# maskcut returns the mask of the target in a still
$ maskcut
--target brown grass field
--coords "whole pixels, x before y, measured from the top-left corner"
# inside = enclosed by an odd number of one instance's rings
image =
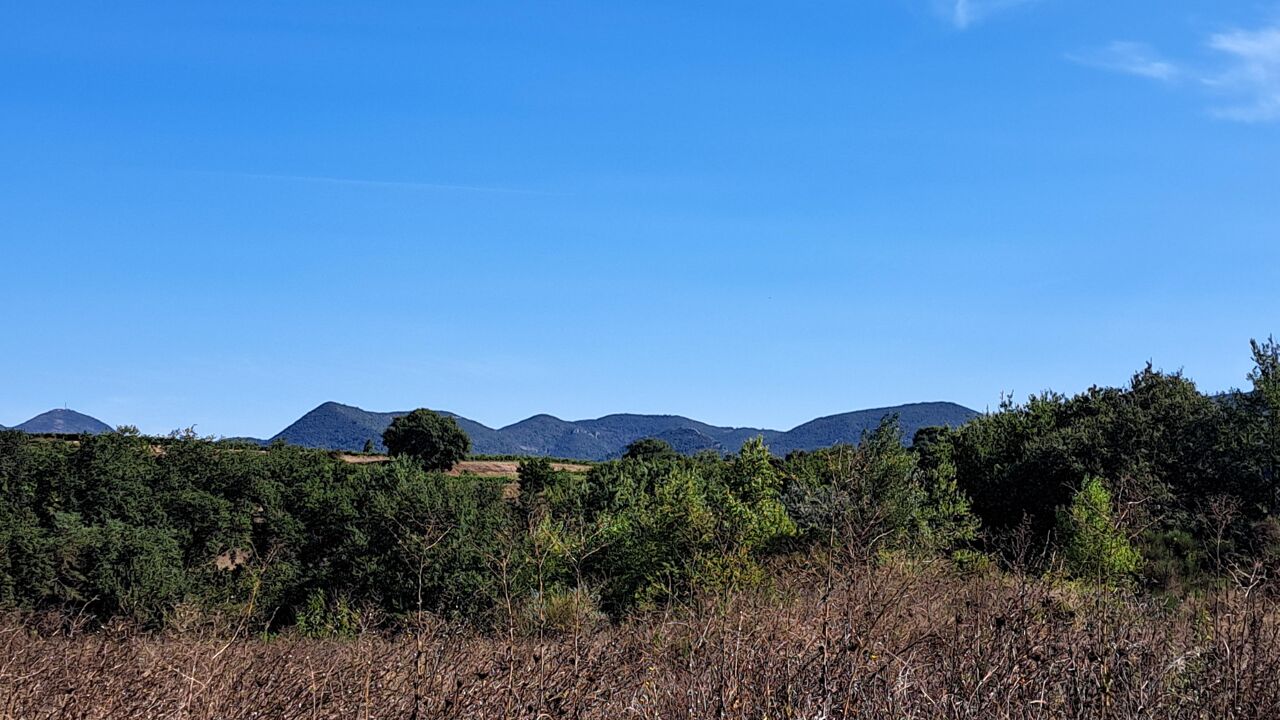
[[[517,461],[473,460],[459,462],[448,474],[456,476],[465,474],[482,477],[516,477],[519,464]],[[389,462],[390,457],[383,455],[343,454],[338,457],[345,462],[355,464],[363,464]],[[554,470],[576,473],[584,473],[590,470],[589,465],[556,462],[551,464]]]
[[[0,624],[0,719],[65,718],[307,719],[316,718],[756,718],[974,718],[1280,718],[1280,606],[1262,591],[1224,591],[1208,599],[1170,603],[1009,576],[961,577],[943,569],[864,568],[793,578],[781,588],[717,599],[616,624],[524,615],[484,633],[429,617],[397,635],[370,631],[349,639],[258,638],[200,623],[164,634],[146,634],[118,627],[91,632],[73,631],[62,619],[39,629],[38,618],[12,618]]]

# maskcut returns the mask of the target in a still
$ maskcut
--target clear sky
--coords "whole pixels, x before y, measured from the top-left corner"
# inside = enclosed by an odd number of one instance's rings
[[[983,410],[1002,394],[1122,383],[1148,360],[1216,390],[1246,383],[1249,338],[1280,332],[1280,3],[1193,1],[1095,3],[1078,0],[866,0],[834,2],[62,2],[2,3],[0,45],[0,425],[62,405],[153,433],[194,425],[201,434],[268,436],[330,398],[376,410],[441,407],[498,427],[542,411],[572,420],[615,412],[679,413],[716,423],[786,428],[819,415],[912,401],[951,400]]]

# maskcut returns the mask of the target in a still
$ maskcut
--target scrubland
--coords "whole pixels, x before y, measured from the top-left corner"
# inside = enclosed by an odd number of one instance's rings
[[[92,632],[78,631],[64,619],[9,618],[0,631],[0,717],[7,718],[479,718],[1273,718],[1280,714],[1280,607],[1264,588],[1224,591],[1198,599],[1149,598],[1004,573],[964,575],[937,565],[865,565],[827,571],[814,564],[811,572],[791,577],[779,588],[697,600],[616,623],[566,612],[557,617],[513,617],[502,632],[485,632],[425,615],[395,633],[366,628],[346,638],[259,637],[227,624],[205,623],[150,634],[119,624]]]

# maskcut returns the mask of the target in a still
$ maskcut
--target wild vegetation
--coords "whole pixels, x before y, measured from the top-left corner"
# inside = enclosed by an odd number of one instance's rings
[[[389,462],[348,463],[339,456],[277,444],[265,449],[214,443],[186,433],[158,441],[128,429],[68,442],[0,432],[0,603],[10,614],[0,633],[8,663],[0,667],[0,717],[104,717],[171,714],[214,717],[618,717],[1273,717],[1280,708],[1280,622],[1273,579],[1280,565],[1280,345],[1253,343],[1254,369],[1244,390],[1208,397],[1181,375],[1144,368],[1123,388],[1094,388],[1073,397],[1043,393],[953,428],[922,429],[909,447],[891,418],[857,444],[777,457],[757,438],[732,455],[681,456],[660,441],[637,441],[622,458],[570,473],[544,459],[528,459],[510,480],[443,473],[464,451],[448,418],[423,414],[396,429]]]
[[[93,633],[16,618],[0,626],[0,718],[102,718],[179,717],[209,720],[348,718],[690,718],[885,718],[947,719],[1168,718],[1275,718],[1280,708],[1280,621],[1273,601],[1238,589],[1171,605],[1156,597],[1065,586],[1021,575],[989,574],[963,577],[937,566],[879,562],[834,565],[818,562],[765,591],[759,589],[636,615],[625,622],[585,624],[554,630],[521,624],[512,631],[484,632],[429,614],[395,634],[359,629],[350,638],[246,637],[239,627],[182,621],[161,633],[143,634],[114,626]]]

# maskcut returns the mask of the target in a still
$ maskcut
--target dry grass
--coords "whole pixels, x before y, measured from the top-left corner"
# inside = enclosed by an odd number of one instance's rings
[[[456,476],[463,474],[482,477],[517,477],[519,461],[477,460],[460,461],[448,474]],[[338,459],[351,464],[365,464],[390,462],[389,456],[380,455],[341,454]],[[586,473],[591,469],[589,465],[552,462],[553,470],[575,473]]]
[[[474,461],[462,461],[449,471],[449,475],[460,475],[464,474],[482,477],[517,477],[519,462],[515,461],[496,461],[476,460]],[[575,473],[584,473],[590,470],[590,466],[566,463],[552,463],[553,470]]]
[[[205,629],[157,636],[108,629],[94,633],[33,631],[31,621],[10,620],[0,630],[0,718],[220,718],[985,718],[1280,718],[1280,622],[1276,603],[1260,594],[1225,593],[1215,598],[1165,607],[1159,603],[1011,578],[959,578],[939,570],[874,569],[838,575],[815,573],[771,594],[743,595],[600,629],[482,634],[435,620],[395,636],[370,633],[349,640],[239,639]]]

